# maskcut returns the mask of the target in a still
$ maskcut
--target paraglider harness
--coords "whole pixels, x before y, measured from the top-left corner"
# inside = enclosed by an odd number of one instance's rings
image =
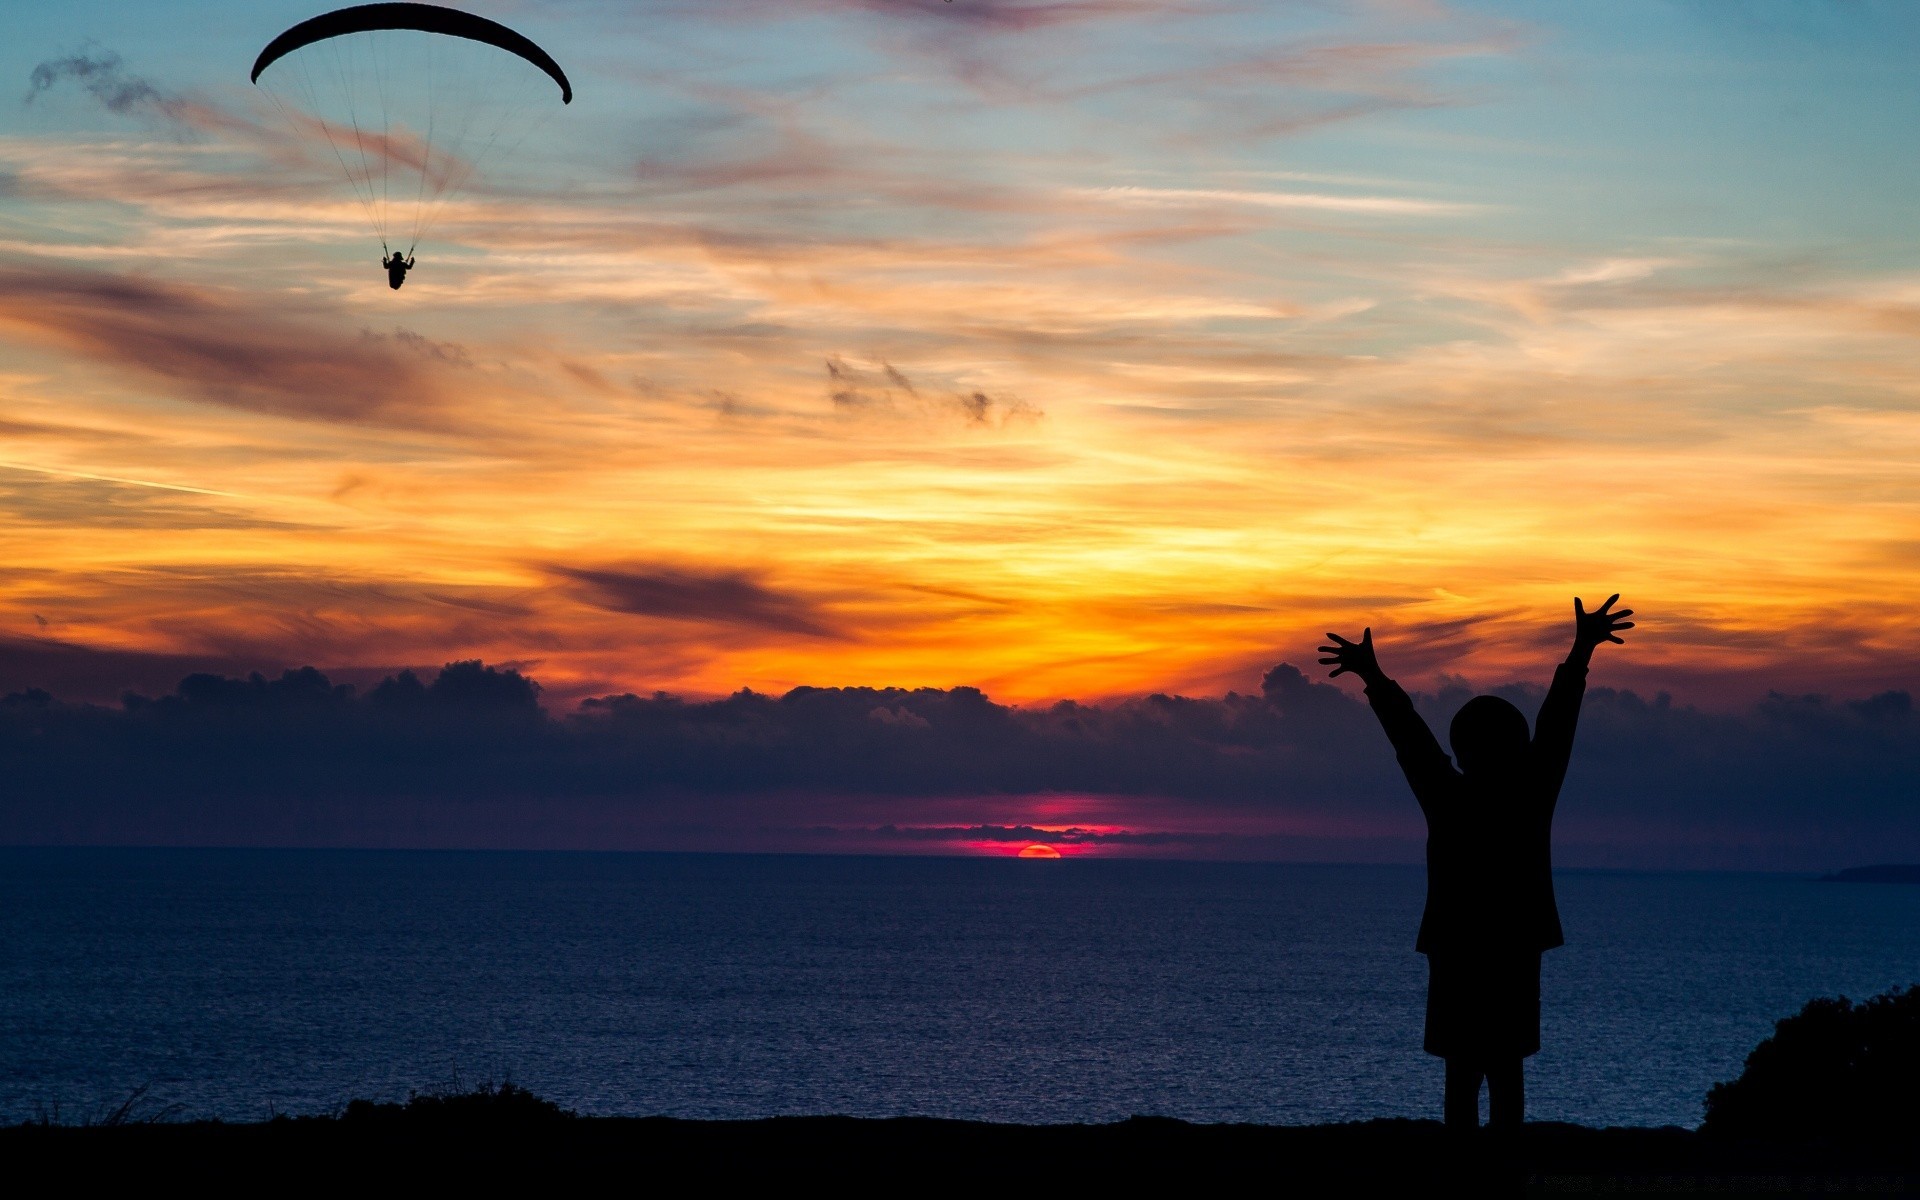
[[[405,256],[390,251],[384,239],[382,243],[383,251],[382,266],[388,270],[390,288],[398,291],[404,283],[407,273],[415,266],[412,246]]]

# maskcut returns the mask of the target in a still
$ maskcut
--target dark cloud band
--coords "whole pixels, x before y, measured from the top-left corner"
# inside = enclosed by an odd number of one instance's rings
[[[396,804],[441,803],[442,824],[414,836],[459,845],[462,805],[507,806],[535,823],[545,806],[591,804],[632,838],[704,821],[716,846],[748,844],[769,828],[826,828],[881,844],[1045,841],[1211,854],[1214,835],[1168,832],[1178,828],[1390,838],[1417,837],[1420,823],[1383,738],[1364,703],[1283,663],[1268,673],[1259,694],[1200,699],[1160,695],[1096,707],[1069,702],[1031,709],[999,705],[975,689],[798,688],[778,698],[746,691],[713,701],[622,695],[591,700],[558,717],[540,707],[538,685],[514,670],[453,663],[429,680],[404,672],[362,692],[307,668],[272,679],[196,673],[161,698],[130,696],[118,707],[64,704],[42,691],[19,691],[0,702],[1,838],[32,841],[65,838],[82,812],[89,840],[188,826],[217,841],[263,814],[279,819],[322,803],[374,822]],[[1627,862],[1825,866],[1920,855],[1920,725],[1905,691],[1851,702],[1773,695],[1743,713],[1715,714],[1606,688],[1590,693],[1559,823],[1560,840]],[[917,819],[991,796],[1125,797],[1126,826],[1059,828]],[[1470,693],[1459,687],[1418,701],[1438,729]],[[1540,694],[1522,686],[1501,691],[1530,710]],[[878,803],[893,820],[860,819]],[[193,826],[183,814],[223,813]]]

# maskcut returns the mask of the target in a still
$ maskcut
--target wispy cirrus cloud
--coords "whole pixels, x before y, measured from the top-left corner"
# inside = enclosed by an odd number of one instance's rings
[[[1122,204],[1171,206],[1240,205],[1267,208],[1401,216],[1462,216],[1482,211],[1485,205],[1391,196],[1345,195],[1333,193],[1288,192],[1233,189],[1172,188],[1119,185],[1078,190],[1074,195]]]
[[[0,462],[0,525],[165,530],[294,530],[301,526],[235,508],[216,495],[140,482],[12,469]]]
[[[684,16],[730,23],[750,21],[786,21],[798,16],[849,14],[905,25],[924,25],[943,29],[1017,33],[1052,27],[1172,13],[1204,11],[1205,5],[1194,0],[979,0],[975,3],[955,3],[950,0],[800,0],[796,4],[775,0],[746,0],[717,11],[701,4],[682,7],[675,3],[663,6]],[[578,7],[606,9],[605,0],[588,0]]]

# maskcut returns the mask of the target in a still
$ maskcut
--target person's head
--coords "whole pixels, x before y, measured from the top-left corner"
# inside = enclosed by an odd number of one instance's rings
[[[1483,695],[1470,700],[1454,715],[1449,732],[1455,759],[1461,771],[1469,775],[1499,774],[1521,764],[1532,737],[1526,718],[1513,704],[1497,696]]]

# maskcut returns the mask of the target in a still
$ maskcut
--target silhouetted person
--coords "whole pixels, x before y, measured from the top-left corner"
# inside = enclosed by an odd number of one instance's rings
[[[390,257],[383,257],[382,265],[388,272],[390,288],[398,291],[405,282],[407,272],[414,267],[414,259],[410,256],[403,257],[399,252],[393,252]]]
[[[1558,794],[1567,771],[1591,653],[1601,642],[1619,642],[1633,610],[1611,611],[1617,594],[1591,614],[1575,599],[1576,627],[1573,648],[1554,676],[1530,737],[1524,714],[1506,700],[1486,694],[1467,701],[1451,722],[1450,739],[1459,767],[1451,762],[1403,689],[1379,668],[1369,627],[1358,644],[1331,633],[1321,663],[1358,675],[1428,822],[1428,890],[1415,950],[1428,956],[1430,976],[1423,1048],[1446,1061],[1444,1117],[1448,1127],[1477,1128],[1480,1081],[1488,1083],[1491,1125],[1513,1129],[1524,1119],[1523,1059],[1539,1050],[1539,997],[1541,954],[1564,943],[1551,877],[1550,827]]]

